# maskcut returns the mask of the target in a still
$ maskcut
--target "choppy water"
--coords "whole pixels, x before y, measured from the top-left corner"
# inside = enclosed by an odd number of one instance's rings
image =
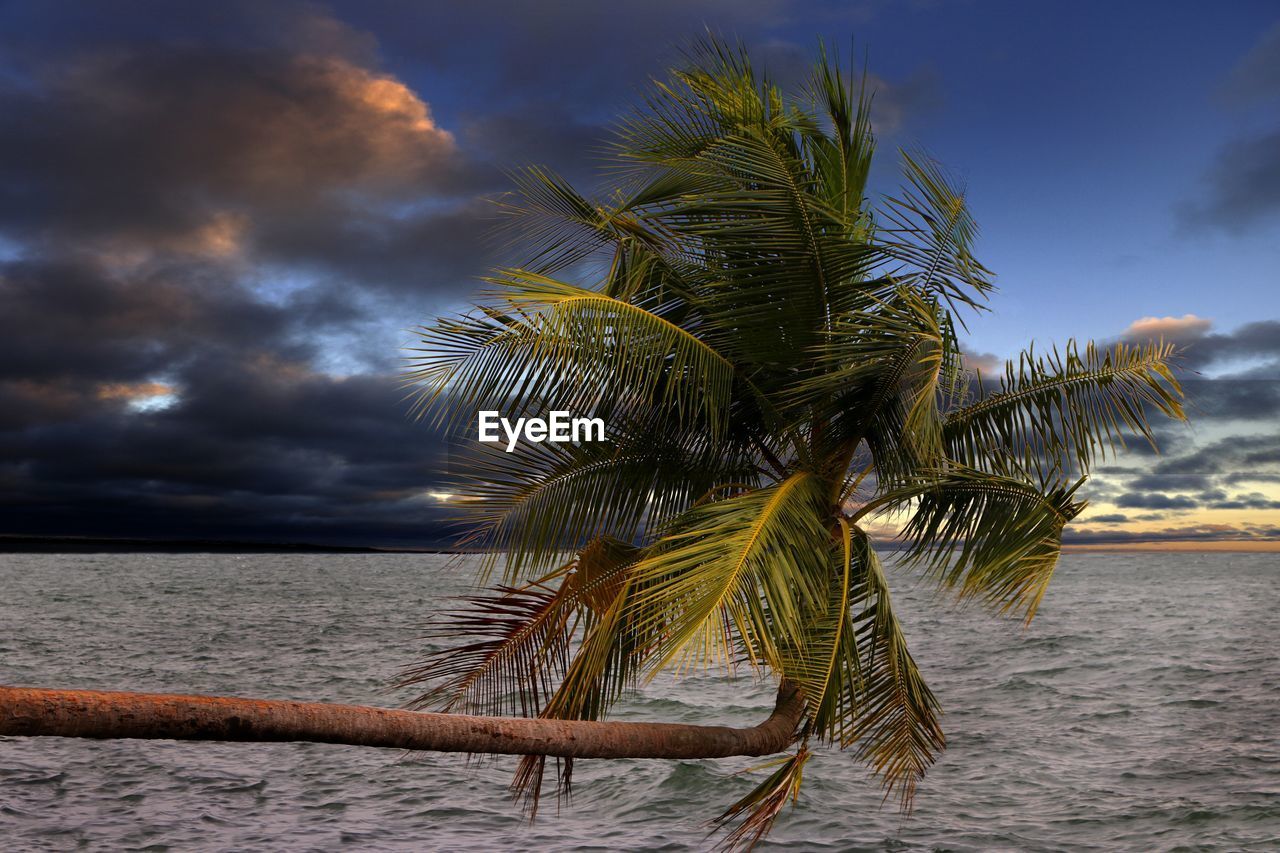
[[[929,591],[901,578],[898,597],[918,660],[945,705],[950,748],[921,789],[915,814],[902,821],[860,767],[844,754],[821,755],[810,764],[800,805],[781,820],[768,849],[847,850],[1280,849],[1280,561],[1273,555],[1067,555],[1034,626],[1027,630],[976,611],[939,606]],[[753,765],[752,758],[697,762],[581,762],[573,804],[526,827],[505,797],[510,760],[467,768],[459,757],[304,744],[253,745],[0,738],[0,847],[8,849],[130,848],[316,850],[336,848],[422,850],[696,850],[709,848],[703,822],[754,784],[733,772]],[[433,556],[0,555],[0,682],[46,686],[219,693],[395,705],[409,697],[384,689],[399,667],[415,658],[420,620],[470,583],[470,572]],[[650,687],[619,718],[754,723],[766,716],[771,691],[704,676]]]

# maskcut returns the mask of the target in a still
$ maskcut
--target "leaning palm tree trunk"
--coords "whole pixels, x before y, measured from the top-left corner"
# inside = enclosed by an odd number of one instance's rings
[[[661,723],[584,721],[426,713],[361,706],[227,697],[11,687],[0,686],[0,736],[48,736],[105,739],[158,739],[254,742],[307,741],[361,746],[451,752],[555,756],[571,758],[624,758],[691,759],[765,755],[785,750],[792,742],[804,704],[798,689],[783,683],[773,713],[760,725],[748,728]]]

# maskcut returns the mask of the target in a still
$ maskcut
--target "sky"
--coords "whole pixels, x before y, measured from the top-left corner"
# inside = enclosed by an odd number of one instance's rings
[[[1160,426],[1161,456],[1142,446],[1104,463],[1087,488],[1091,506],[1067,534],[1077,546],[1280,541],[1280,8],[1272,2],[816,2],[772,0],[654,0],[642,3],[154,2],[47,2],[0,3],[0,534],[194,538],[431,547],[449,542],[437,485],[444,450],[429,429],[411,420],[398,377],[413,327],[464,307],[485,270],[505,259],[493,234],[493,198],[507,188],[506,168],[546,164],[583,187],[599,186],[599,146],[650,78],[679,60],[680,48],[707,30],[741,40],[784,86],[798,81],[821,39],[866,63],[874,89],[880,152],[872,189],[894,190],[896,147],[923,147],[963,179],[982,231],[977,254],[998,276],[991,311],[971,322],[964,342],[973,363],[989,368],[1029,344],[1166,338],[1180,343],[1193,423]]]

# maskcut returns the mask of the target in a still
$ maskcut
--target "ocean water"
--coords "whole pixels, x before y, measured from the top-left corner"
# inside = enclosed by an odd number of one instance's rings
[[[785,814],[763,850],[1280,850],[1280,559],[1271,554],[1069,554],[1064,559],[1037,620],[1027,629],[974,608],[958,609],[899,574],[895,602],[907,625],[914,654],[945,707],[949,749],[920,788],[914,813],[906,819],[886,805],[869,774],[847,754],[823,753],[810,763],[799,806]],[[500,759],[470,766],[459,756],[305,744],[229,744],[0,738],[0,849],[405,850],[491,851],[512,850],[682,851],[710,849],[705,821],[752,787],[754,760],[580,762],[574,798],[558,815],[552,803],[530,827],[505,796],[512,760]],[[0,683],[58,687],[208,693],[398,705],[411,694],[386,688],[400,667],[416,659],[422,620],[471,584],[472,567],[429,555],[114,555],[0,555]],[[772,692],[749,681],[700,675],[649,685],[617,717],[752,725],[767,716]]]

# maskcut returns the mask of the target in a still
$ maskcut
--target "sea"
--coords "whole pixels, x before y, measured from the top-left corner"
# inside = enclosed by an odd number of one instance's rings
[[[823,750],[807,765],[802,793],[759,850],[865,851],[1280,850],[1280,554],[1070,553],[1064,556],[1039,613],[1030,627],[955,603],[905,571],[894,571],[895,601],[920,667],[943,705],[949,747],[919,788],[914,811],[903,816],[852,754]],[[580,761],[572,798],[558,808],[551,798],[531,825],[507,796],[512,759],[467,762],[463,756],[312,744],[241,744],[0,738],[0,850],[126,850],[699,851],[716,846],[706,823],[761,778],[760,759]],[[188,554],[0,554],[0,684],[216,694],[400,706],[415,694],[388,686],[424,652],[423,623],[474,587],[475,559],[424,554],[216,555]],[[648,684],[618,708],[617,719],[752,725],[768,716],[773,690],[744,673],[697,672]]]

